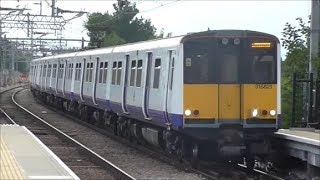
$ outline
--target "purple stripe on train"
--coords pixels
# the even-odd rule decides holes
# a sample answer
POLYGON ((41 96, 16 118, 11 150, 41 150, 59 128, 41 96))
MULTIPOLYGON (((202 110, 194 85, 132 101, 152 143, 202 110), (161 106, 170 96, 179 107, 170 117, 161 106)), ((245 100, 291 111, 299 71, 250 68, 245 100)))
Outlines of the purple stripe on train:
MULTIPOLYGON (((97 107, 101 109, 105 109, 110 110, 114 112, 123 112, 121 103, 98 98, 96 98, 96 103, 97 101, 98 105, 94 105, 92 99, 92 97, 83 95, 84 100, 87 105, 93 106, 97 107)), ((165 118, 165 113, 166 112, 157 110, 149 109, 148 111, 150 116, 151 117, 153 122, 159 124, 163 125, 166 123, 165 118)), ((183 124, 183 117, 181 114, 177 114, 169 113, 168 115, 173 128, 178 129, 182 128, 183 124)), ((126 105, 126 107, 129 113, 130 113, 129 116, 136 119, 144 119, 142 109, 143 108, 130 105, 126 105)), ((72 92, 65 92, 66 95, 69 99, 74 100, 80 100, 80 95, 72 92)))
MULTIPOLYGON (((158 124, 164 125, 166 123, 165 118, 165 112, 163 111, 149 109, 148 111, 149 111, 150 118, 152 118, 152 121, 158 124)), ((129 116, 136 119, 144 119, 143 112, 142 114, 142 109, 143 108, 130 105, 126 105, 126 107, 129 113, 130 113, 129 116)), ((174 129, 178 129, 182 128, 183 122, 183 117, 181 114, 177 114, 169 113, 169 118, 171 122, 174 129)), ((121 103, 110 101, 111 107, 114 112, 122 112, 122 110, 121 103)))

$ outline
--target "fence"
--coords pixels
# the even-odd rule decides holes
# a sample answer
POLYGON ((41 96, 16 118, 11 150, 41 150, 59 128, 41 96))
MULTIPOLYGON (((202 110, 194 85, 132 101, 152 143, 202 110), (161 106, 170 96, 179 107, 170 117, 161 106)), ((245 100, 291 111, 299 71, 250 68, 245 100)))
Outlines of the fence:
POLYGON ((293 75, 292 98, 292 116, 291 127, 311 127, 320 128, 320 79, 315 80, 313 73, 298 76, 295 72, 293 75))

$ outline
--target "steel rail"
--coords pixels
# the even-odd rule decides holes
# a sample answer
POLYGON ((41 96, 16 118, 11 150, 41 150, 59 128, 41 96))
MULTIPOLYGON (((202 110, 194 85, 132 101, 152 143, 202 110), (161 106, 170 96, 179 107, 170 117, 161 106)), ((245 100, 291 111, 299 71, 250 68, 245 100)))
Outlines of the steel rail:
POLYGON ((93 159, 104 167, 108 167, 108 169, 112 171, 119 179, 124 179, 135 180, 135 178, 127 173, 104 158, 90 149, 74 139, 58 129, 47 122, 38 116, 28 110, 18 103, 16 102, 15 98, 16 94, 23 91, 28 89, 21 89, 23 90, 16 91, 12 96, 12 100, 16 106, 17 106, 38 120, 42 123, 48 128, 52 130, 54 132, 60 137, 64 139, 73 144, 80 149, 84 150, 83 152, 85 153, 93 159))
POLYGON ((0 109, 1 113, 5 115, 7 118, 8 119, 10 120, 12 124, 17 125, 17 123, 4 111, 0 106, 0 109))
MULTIPOLYGON (((17 125, 17 123, 3 110, 0 106, 0 112, 6 116, 9 121, 11 121, 12 124, 17 125)), ((11 87, 13 88, 5 89, 5 90, 0 92, 0 95, 4 93, 15 89, 20 88, 24 86, 27 86, 25 85, 20 85, 22 86, 11 87)))

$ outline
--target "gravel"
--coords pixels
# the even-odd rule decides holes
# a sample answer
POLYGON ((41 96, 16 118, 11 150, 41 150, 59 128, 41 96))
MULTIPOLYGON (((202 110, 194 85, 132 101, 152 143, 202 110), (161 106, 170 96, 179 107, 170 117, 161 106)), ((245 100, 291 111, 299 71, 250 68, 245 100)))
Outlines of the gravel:
MULTIPOLYGON (((79 124, 61 115, 57 114, 53 111, 37 103, 33 98, 30 91, 26 90, 18 94, 16 98, 19 103, 48 122, 64 132, 73 136, 73 138, 97 153, 123 170, 134 177, 138 179, 205 179, 201 175, 184 171, 174 166, 157 159, 151 157, 151 156, 126 145, 118 142, 113 139, 106 136, 89 128, 79 124)), ((69 155, 73 153, 71 149, 61 149, 58 147, 54 146, 54 152, 58 154, 65 152, 69 155)), ((45 137, 45 138, 40 139, 44 141, 52 141, 53 145, 56 140, 45 137)), ((88 177, 94 178, 96 174, 92 173, 88 173, 88 177)), ((81 174, 87 173, 86 168, 82 168, 81 174)), ((58 155, 64 158, 63 154, 58 155)), ((99 173, 99 168, 97 168, 97 173, 99 173)))

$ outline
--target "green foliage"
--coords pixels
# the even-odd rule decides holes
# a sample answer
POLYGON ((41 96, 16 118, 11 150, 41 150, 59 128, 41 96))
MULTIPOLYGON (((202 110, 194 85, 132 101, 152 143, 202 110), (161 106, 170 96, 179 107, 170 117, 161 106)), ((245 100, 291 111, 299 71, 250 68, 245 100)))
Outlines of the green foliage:
MULTIPOLYGON (((282 32, 283 36, 282 40, 283 42, 282 46, 286 48, 288 52, 287 52, 285 61, 282 62, 282 115, 282 127, 289 127, 292 116, 291 112, 292 104, 292 76, 294 72, 300 75, 304 75, 308 72, 309 60, 309 56, 310 26, 310 16, 309 20, 306 24, 301 18, 295 18, 298 22, 298 26, 294 26, 288 23, 286 23, 285 27, 282 32)), ((317 67, 318 71, 320 70, 320 58, 318 57, 313 59, 314 66, 317 67)), ((301 88, 297 88, 297 95, 300 97, 302 96, 301 88)), ((301 115, 303 109, 301 105, 301 108, 297 109, 297 114, 301 115)), ((302 105, 302 98, 297 98, 297 104, 302 105)), ((297 119, 301 118, 299 115, 297 119)))
POLYGON ((111 33, 105 36, 104 39, 102 46, 106 47, 109 46, 124 44, 125 42, 125 40, 123 39, 114 32, 111 32, 111 33))
POLYGON ((84 25, 88 32, 90 39, 90 46, 94 46, 101 47, 117 45, 127 43, 129 43, 157 38, 160 37, 156 35, 156 28, 152 24, 150 19, 145 19, 142 17, 134 17, 140 12, 137 8, 135 3, 131 4, 128 0, 117 0, 117 3, 113 4, 113 7, 115 11, 113 14, 109 14, 108 12, 104 14, 97 12, 92 14, 88 16, 88 21, 84 25))

